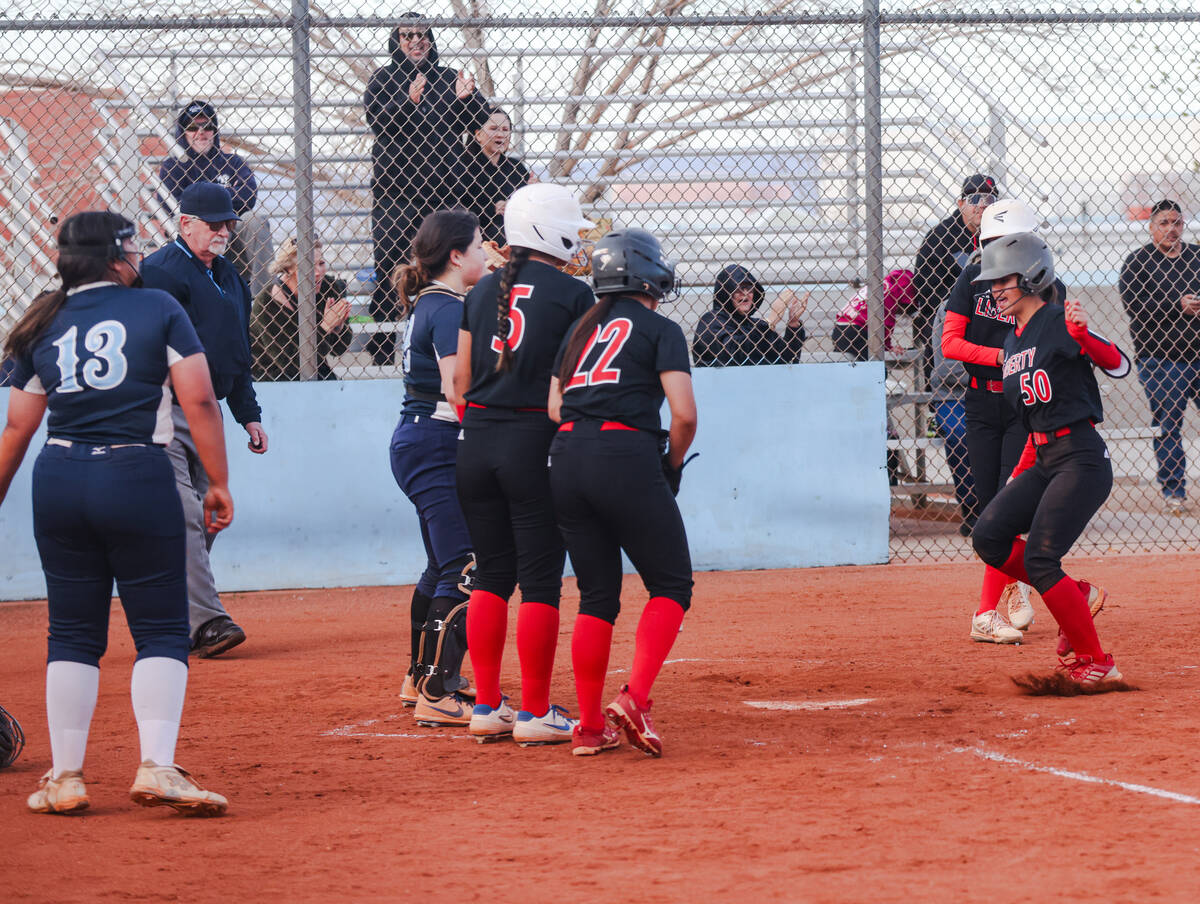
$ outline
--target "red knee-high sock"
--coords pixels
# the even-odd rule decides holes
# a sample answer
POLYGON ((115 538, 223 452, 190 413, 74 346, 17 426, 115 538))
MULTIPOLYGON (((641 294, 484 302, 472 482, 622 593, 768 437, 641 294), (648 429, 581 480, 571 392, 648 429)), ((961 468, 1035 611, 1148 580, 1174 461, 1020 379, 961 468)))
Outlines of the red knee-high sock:
POLYGON ((678 602, 665 597, 653 597, 648 602, 643 612, 637 628, 634 659, 628 686, 630 693, 639 706, 647 706, 651 688, 661 669, 678 635, 680 626, 684 616, 684 609, 678 602))
POLYGON ((1032 584, 1025 570, 1024 560, 1026 541, 1019 537, 1014 540, 1009 557, 1003 565, 999 566, 998 570, 1012 579, 1028 584, 1032 584))
POLYGON ((1089 608, 1087 592, 1081 589, 1079 582, 1064 576, 1058 583, 1040 594, 1047 607, 1058 623, 1077 655, 1088 655, 1101 660, 1104 655, 1089 608))
POLYGON ((990 566, 986 566, 981 591, 980 604, 976 614, 983 614, 996 609, 1004 589, 1010 581, 1009 577, 1003 572, 990 566))
POLYGON ((467 613, 467 630, 468 646, 476 687, 476 702, 498 708, 502 699, 500 687, 500 672, 507 631, 507 601, 495 594, 478 589, 471 592, 467 613))
POLYGON ((572 658, 579 709, 579 723, 581 728, 598 732, 604 728, 603 699, 604 685, 608 667, 613 629, 612 624, 594 616, 579 614, 576 619, 572 641, 572 658))
POLYGON ((555 607, 544 603, 525 601, 520 605, 518 612, 517 643, 521 668, 522 700, 521 709, 541 717, 548 711, 551 679, 558 639, 559 610, 555 607))

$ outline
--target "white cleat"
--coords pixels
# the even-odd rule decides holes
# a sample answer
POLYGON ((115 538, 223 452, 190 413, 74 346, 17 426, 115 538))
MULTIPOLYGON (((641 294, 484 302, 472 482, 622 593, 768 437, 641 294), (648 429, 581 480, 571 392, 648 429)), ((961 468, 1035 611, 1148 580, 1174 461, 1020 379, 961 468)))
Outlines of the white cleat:
POLYGON ((1000 598, 1000 605, 1006 607, 1008 615, 1008 620, 1013 627, 1021 631, 1027 630, 1034 622, 1035 612, 1030 600, 1031 586, 1020 582, 1013 582, 1007 585, 1000 598))
POLYGON ((524 747, 566 743, 572 741, 572 733, 578 721, 568 717, 567 712, 563 707, 552 704, 543 716, 535 716, 531 713, 523 710, 518 713, 517 720, 512 732, 513 738, 520 746, 524 747))
POLYGON ((503 697, 498 707, 491 707, 477 702, 474 706, 468 729, 470 734, 481 744, 497 741, 512 736, 516 715, 508 704, 507 697, 503 697))
POLYGON ((1023 639, 1023 633, 1008 623, 1007 619, 996 610, 973 616, 971 625, 970 638, 978 642, 985 642, 999 644, 1020 644, 1023 639))

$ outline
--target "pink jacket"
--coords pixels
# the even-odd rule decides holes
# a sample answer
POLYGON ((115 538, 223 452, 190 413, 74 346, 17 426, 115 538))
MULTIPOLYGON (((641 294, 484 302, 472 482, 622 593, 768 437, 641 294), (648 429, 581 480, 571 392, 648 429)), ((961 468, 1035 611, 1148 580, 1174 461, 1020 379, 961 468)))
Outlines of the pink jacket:
MULTIPOLYGON (((884 316, 885 346, 890 348, 892 332, 896 321, 896 308, 900 306, 907 308, 915 302, 912 271, 905 269, 897 269, 889 272, 884 278, 884 316)), ((866 327, 868 318, 867 290, 865 286, 840 310, 835 320, 837 324, 866 327)))

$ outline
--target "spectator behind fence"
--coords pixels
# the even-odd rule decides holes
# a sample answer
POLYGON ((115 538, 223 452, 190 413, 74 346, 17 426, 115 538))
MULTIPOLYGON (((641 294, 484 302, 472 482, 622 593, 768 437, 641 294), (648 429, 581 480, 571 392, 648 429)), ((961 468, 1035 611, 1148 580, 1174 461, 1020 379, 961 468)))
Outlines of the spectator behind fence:
POLYGON ((1179 515, 1186 513, 1186 459, 1180 431, 1189 399, 1200 408, 1200 245, 1181 241, 1185 222, 1180 205, 1174 200, 1161 200, 1152 207, 1149 229, 1152 241, 1128 256, 1120 270, 1119 287, 1121 299, 1129 318, 1136 366, 1151 410, 1152 424, 1160 431, 1153 444, 1157 465, 1157 476, 1167 513, 1179 515))
MULTIPOLYGON (((836 316, 832 339, 835 350, 851 356, 854 361, 868 361, 868 323, 869 309, 866 289, 864 285, 836 316)), ((898 352, 903 350, 893 346, 892 339, 898 307, 911 308, 915 298, 912 285, 913 274, 910 270, 898 269, 889 272, 884 279, 884 351, 898 352)))
POLYGON ((515 157, 508 154, 512 129, 510 119, 504 111, 493 108, 484 112, 485 118, 468 141, 461 154, 456 174, 456 194, 463 206, 477 216, 484 241, 493 241, 500 245, 504 245, 503 214, 508 199, 519 187, 538 181, 528 168, 515 157))
POLYGON ((233 263, 254 294, 266 286, 269 281, 268 268, 273 254, 269 218, 255 211, 258 189, 257 182, 251 169, 239 155, 221 150, 218 118, 214 107, 206 101, 195 100, 183 108, 177 117, 175 132, 177 146, 160 167, 160 179, 178 202, 188 187, 198 182, 210 182, 225 187, 231 193, 233 208, 240 220, 233 228, 225 257, 233 263))
MULTIPOLYGON (((301 378, 298 290, 298 247, 296 238, 289 237, 280 246, 269 269, 276 279, 254 298, 250 327, 254 379, 265 381, 295 381, 301 378)), ((336 380, 326 356, 343 354, 349 346, 352 336, 349 324, 350 304, 346 297, 346 281, 327 276, 327 265, 319 240, 315 246, 314 277, 317 287, 314 317, 317 329, 317 380, 336 380)))
POLYGON ((983 174, 974 174, 965 179, 956 211, 930 230, 919 249, 914 269, 913 284, 916 302, 913 320, 913 337, 915 346, 922 349, 922 373, 928 382, 933 364, 931 344, 933 323, 940 309, 944 306, 957 279, 977 245, 977 236, 982 215, 988 206, 998 200, 998 192, 994 178, 983 174))
POLYGON ((801 320, 809 299, 808 293, 799 298, 791 289, 780 292, 771 307, 768 320, 753 316, 761 306, 765 297, 765 290, 748 269, 739 265, 727 265, 717 276, 714 286, 712 309, 701 317, 694 336, 692 349, 695 366, 729 366, 795 363, 799 361, 806 333, 801 320), (786 318, 786 327, 782 337, 776 330, 778 323, 786 318))
MULTIPOLYGON (((232 264, 223 257, 236 216, 228 189, 205 181, 188 186, 180 198, 179 236, 146 258, 141 270, 145 286, 165 290, 178 301, 193 324, 203 347, 216 399, 225 399, 236 421, 244 427, 250 439, 249 448, 258 455, 267 452, 268 442, 252 381, 248 327, 251 305, 247 286, 232 264)), ((220 655, 244 641, 245 633, 227 614, 217 592, 208 556, 215 535, 206 530, 202 502, 210 483, 187 420, 177 401, 172 406, 174 438, 166 449, 174 471, 185 520, 191 652, 205 658, 220 655)))
MULTIPOLYGON (((400 314, 390 277, 397 266, 407 261, 413 237, 425 216, 436 210, 456 205, 454 171, 466 132, 482 120, 486 104, 471 75, 439 66, 432 30, 401 24, 389 36, 388 46, 391 62, 371 75, 364 98, 367 123, 375 138, 372 150, 372 230, 375 283, 369 311, 376 321, 396 321, 400 314)), ((395 334, 377 333, 368 344, 375 364, 389 364, 394 357, 395 334)), ((420 19, 419 13, 406 13, 403 18, 420 19)))

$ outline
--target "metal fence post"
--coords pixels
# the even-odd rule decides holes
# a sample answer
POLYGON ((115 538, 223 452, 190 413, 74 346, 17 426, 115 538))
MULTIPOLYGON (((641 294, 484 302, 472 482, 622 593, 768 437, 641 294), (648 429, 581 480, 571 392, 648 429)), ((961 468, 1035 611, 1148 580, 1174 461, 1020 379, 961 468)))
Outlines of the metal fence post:
POLYGON ((883 333, 884 308, 883 301, 884 259, 883 228, 882 129, 880 53, 880 0, 863 0, 863 65, 864 79, 865 245, 867 272, 868 322, 868 349, 871 360, 883 360, 883 333))
POLYGON ((316 376, 318 363, 315 270, 315 230, 314 211, 310 36, 311 18, 308 0, 292 0, 292 32, 295 190, 296 206, 295 224, 298 247, 297 276, 297 315, 299 319, 299 359, 301 380, 313 380, 316 376))

